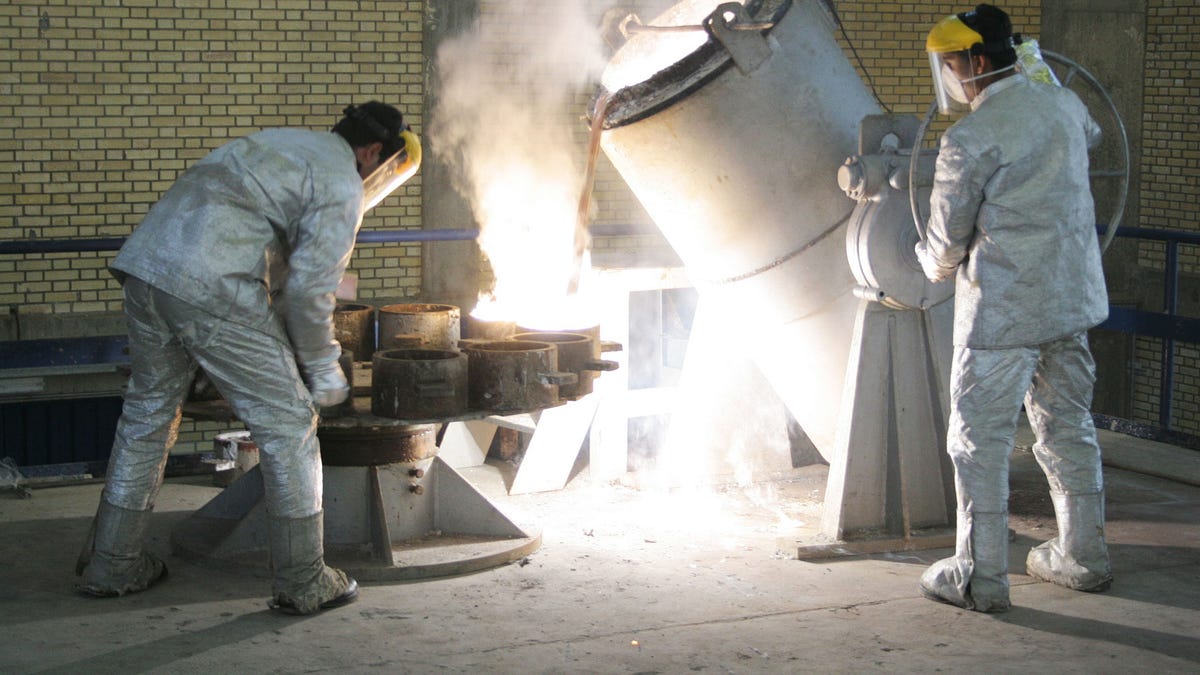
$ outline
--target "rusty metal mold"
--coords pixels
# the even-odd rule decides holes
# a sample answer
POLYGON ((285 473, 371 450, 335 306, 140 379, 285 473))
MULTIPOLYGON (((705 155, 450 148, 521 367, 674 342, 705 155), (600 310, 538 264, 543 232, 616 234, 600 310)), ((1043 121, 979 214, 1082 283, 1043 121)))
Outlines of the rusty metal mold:
POLYGON ((553 343, 558 349, 558 367, 561 371, 576 373, 578 382, 571 384, 563 384, 559 386, 559 397, 566 399, 574 399, 591 393, 597 372, 615 370, 618 366, 617 362, 600 360, 600 344, 596 338, 583 333, 569 332, 528 332, 514 334, 511 339, 519 341, 536 341, 553 343))
POLYGON ((600 336, 600 324, 593 324, 588 326, 552 329, 523 326, 517 326, 514 334, 534 333, 538 334, 549 333, 571 333, 587 335, 593 340, 593 348, 592 359, 599 359, 601 353, 618 352, 624 350, 624 345, 618 342, 602 340, 600 336))
POLYGON ((354 416, 322 421, 317 433, 320 444, 322 464, 329 466, 374 466, 415 461, 434 457, 437 452, 436 438, 437 424, 401 424, 394 420, 365 415, 354 416))
POLYGON ((399 419, 418 420, 454 417, 466 411, 468 403, 468 358, 463 352, 441 349, 397 349, 376 352, 372 366, 372 413, 379 416, 399 419))
POLYGON ((335 337, 344 351, 352 352, 355 361, 370 361, 375 350, 375 308, 369 305, 350 303, 338 303, 335 308, 333 318, 335 337))
POLYGON ((460 320, 460 309, 452 305, 420 303, 390 304, 380 308, 378 317, 379 331, 379 349, 388 349, 400 346, 417 346, 434 349, 452 349, 456 347, 461 337, 460 320), (417 345, 412 344, 414 337, 421 342, 417 345))
POLYGON ((468 403, 472 409, 502 412, 531 410, 555 406, 559 403, 559 385, 576 383, 578 379, 574 373, 560 372, 558 366, 557 346, 548 342, 507 340, 468 343, 464 348, 468 356, 468 403))

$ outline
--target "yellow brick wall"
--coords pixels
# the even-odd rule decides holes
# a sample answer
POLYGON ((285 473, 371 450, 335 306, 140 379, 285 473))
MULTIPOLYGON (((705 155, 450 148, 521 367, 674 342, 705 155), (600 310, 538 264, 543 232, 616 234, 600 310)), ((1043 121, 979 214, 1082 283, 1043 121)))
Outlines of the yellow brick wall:
MULTIPOLYGON (((1148 0, 1146 5, 1145 68, 1143 99, 1140 208, 1141 227, 1200 232, 1200 220, 1195 207, 1200 201, 1200 121, 1198 114, 1196 63, 1200 56, 1195 37, 1200 25, 1200 10, 1192 0, 1148 0)), ((1195 373, 1200 372, 1200 353, 1196 345, 1182 344, 1175 347, 1175 385, 1172 395, 1172 429, 1193 434, 1200 433, 1200 384, 1195 373)), ((1136 342, 1133 403, 1134 419, 1155 424, 1159 423, 1162 340, 1140 337, 1136 342)), ((1155 241, 1139 244, 1139 264, 1159 271, 1165 268, 1166 245, 1155 241)), ((1200 270, 1200 247, 1179 245, 1180 272, 1193 275, 1200 270)))
MULTIPOLYGON (((1195 32, 1200 29, 1200 10, 1192 0, 1148 0, 1147 7, 1142 152, 1141 224, 1147 227, 1196 231, 1200 228, 1195 206, 1200 199, 1200 122, 1197 118, 1197 86, 1196 63, 1200 53, 1195 32)), ((1197 251, 1181 251, 1182 257, 1190 259, 1193 269, 1197 260, 1197 251)))
MULTIPOLYGON (((157 198, 191 162, 229 139, 271 126, 330 128, 346 104, 375 98, 399 106, 419 134, 424 95, 422 41, 423 1, 265 0, 247 4, 217 0, 49 0, 0 3, 0 238, 125 237, 157 198)), ((120 291, 104 269, 113 252, 0 256, 0 306, 23 313, 119 310, 120 291)), ((418 246, 362 245, 352 261, 363 297, 415 295, 421 282, 418 246)), ((419 176, 397 197, 367 214, 363 229, 420 228, 421 220, 419 176)))

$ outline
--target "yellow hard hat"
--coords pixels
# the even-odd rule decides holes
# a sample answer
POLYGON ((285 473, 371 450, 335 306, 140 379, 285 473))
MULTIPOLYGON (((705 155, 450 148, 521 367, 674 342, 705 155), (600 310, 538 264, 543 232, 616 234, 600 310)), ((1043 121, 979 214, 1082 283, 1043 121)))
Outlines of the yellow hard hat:
POLYGON ((973 44, 984 42, 983 36, 979 33, 966 25, 957 15, 951 15, 942 20, 931 29, 926 39, 926 49, 928 53, 943 53, 969 50, 973 44))

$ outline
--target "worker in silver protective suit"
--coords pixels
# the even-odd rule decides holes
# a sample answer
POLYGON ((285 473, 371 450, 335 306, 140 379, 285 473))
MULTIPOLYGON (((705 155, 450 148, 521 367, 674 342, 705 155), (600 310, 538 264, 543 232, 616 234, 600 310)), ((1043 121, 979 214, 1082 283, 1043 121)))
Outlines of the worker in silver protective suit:
POLYGON ((1107 301, 1088 175, 1088 150, 1099 141, 1100 130, 1073 91, 1032 81, 1015 68, 1014 40, 1008 15, 991 5, 978 5, 975 10, 946 18, 930 32, 927 42, 941 110, 970 109, 943 135, 937 160, 927 235, 915 251, 927 277, 934 282, 956 276, 948 451, 954 467, 957 498, 957 542, 955 555, 931 565, 919 582, 926 597, 984 613, 1009 609, 1008 560, 1008 463, 1023 402, 1037 440, 1033 451, 1048 480, 1058 523, 1058 537, 1031 550, 1025 566, 1031 576, 1079 590, 1100 591, 1112 583, 1104 532, 1104 502, 1100 452, 1090 412, 1095 370, 1085 333, 1107 317, 1107 301))
POLYGON ((324 565, 321 464, 316 433, 319 408, 342 403, 351 391, 339 363, 340 347, 332 335, 335 291, 348 264, 364 209, 364 179, 404 147, 406 130, 400 111, 376 101, 349 107, 330 133, 298 129, 269 129, 226 143, 190 167, 150 210, 109 267, 123 285, 132 368, 97 515, 77 567, 79 591, 92 596, 116 596, 144 590, 167 575, 163 562, 143 547, 146 531, 170 449, 177 437, 181 406, 200 367, 250 432, 259 450, 268 516, 273 589, 272 608, 301 615, 345 604, 358 596, 357 582, 341 571, 324 565))

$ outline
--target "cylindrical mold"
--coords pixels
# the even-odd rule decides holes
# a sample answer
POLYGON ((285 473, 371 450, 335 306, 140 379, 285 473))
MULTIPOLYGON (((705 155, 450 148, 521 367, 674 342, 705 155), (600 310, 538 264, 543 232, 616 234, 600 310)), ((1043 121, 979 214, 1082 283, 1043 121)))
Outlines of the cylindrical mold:
POLYGON ((436 440, 439 424, 409 424, 367 416, 355 416, 332 421, 318 427, 322 463, 327 466, 378 466, 423 460, 436 456, 438 450, 436 440))
POLYGON ((537 331, 513 334, 512 339, 519 341, 537 341, 553 343, 557 348, 558 368, 565 372, 576 373, 578 380, 573 384, 563 384, 559 386, 559 397, 566 399, 575 399, 591 393, 598 371, 611 370, 616 366, 616 362, 599 360, 600 351, 599 340, 595 337, 582 333, 537 331))
MULTIPOLYGON (((613 56, 601 80, 612 93, 604 117, 603 149, 680 256, 706 304, 727 312, 743 333, 758 337, 751 349, 762 370, 816 446, 828 458, 832 450, 858 300, 852 293, 855 283, 844 252, 847 223, 855 204, 840 191, 835 175, 847 156, 857 154, 858 127, 863 117, 880 110, 833 36, 834 21, 818 0, 749 0, 745 7, 755 20, 775 23, 769 31, 730 31, 747 48, 728 49, 713 37, 701 33, 696 46, 678 52, 673 63, 647 64, 662 42, 686 39, 679 32, 639 31, 613 56)), ((695 25, 703 22, 715 3, 690 0, 678 4, 650 24, 695 25)))
POLYGON ((344 350, 352 351, 356 361, 370 361, 375 349, 375 308, 369 305, 350 303, 338 303, 335 308, 333 317, 335 337, 344 350))
POLYGON ((508 340, 472 343, 464 347, 468 357, 468 405, 473 410, 505 412, 527 411, 555 406, 559 401, 559 385, 576 383, 577 377, 572 373, 559 372, 556 345, 546 342, 508 340))
POLYGON ((376 352, 372 366, 372 413, 377 416, 408 420, 423 420, 454 417, 467 411, 468 379, 468 358, 461 352, 450 350, 418 349, 397 349, 376 352))
POLYGON ((379 334, 379 349, 387 349, 403 346, 413 346, 413 342, 419 341, 422 348, 435 349, 453 349, 457 347, 460 337, 460 309, 452 305, 421 303, 390 304, 380 308, 378 316, 379 334))

